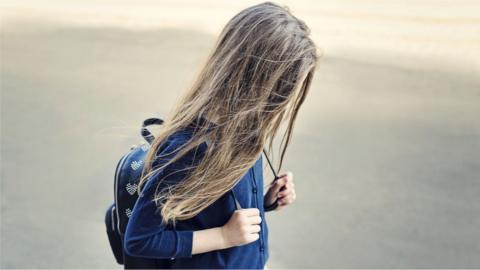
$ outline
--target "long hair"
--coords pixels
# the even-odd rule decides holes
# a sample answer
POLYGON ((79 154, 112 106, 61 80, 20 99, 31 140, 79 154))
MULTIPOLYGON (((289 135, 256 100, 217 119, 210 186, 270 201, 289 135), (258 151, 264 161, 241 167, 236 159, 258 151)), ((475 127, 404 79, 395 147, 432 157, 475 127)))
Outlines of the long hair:
POLYGON ((201 161, 191 167, 183 180, 167 189, 156 189, 155 198, 164 222, 173 222, 192 218, 219 198, 233 187, 262 154, 262 150, 267 144, 270 154, 274 138, 285 119, 288 123, 280 145, 281 155, 279 169, 282 165, 284 156, 289 143, 297 114, 309 90, 318 60, 317 48, 310 37, 310 30, 304 22, 292 15, 288 8, 271 2, 265 2, 244 9, 230 20, 220 34, 204 65, 190 88, 167 118, 163 127, 152 144, 147 157, 138 191, 149 176, 178 160, 203 143, 210 142, 201 161), (195 128, 193 135, 168 161, 159 167, 153 168, 152 164, 161 143, 174 133, 181 130, 199 119, 207 119, 215 123, 214 127, 207 125, 200 125, 195 128))

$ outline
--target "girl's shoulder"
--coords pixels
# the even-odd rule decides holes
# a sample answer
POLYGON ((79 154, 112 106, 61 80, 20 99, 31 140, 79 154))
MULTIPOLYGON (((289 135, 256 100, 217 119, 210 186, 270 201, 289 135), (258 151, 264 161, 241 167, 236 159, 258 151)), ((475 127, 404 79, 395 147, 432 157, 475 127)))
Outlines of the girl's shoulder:
POLYGON ((176 160, 167 164, 186 145, 191 137, 191 133, 187 130, 182 130, 174 133, 167 137, 156 149, 152 162, 152 171, 155 171, 149 178, 146 183, 144 191, 153 192, 161 181, 163 185, 171 185, 177 183, 183 179, 185 175, 192 167, 196 163, 200 160, 206 150, 206 145, 202 144, 190 150, 185 154, 176 160))
MULTIPOLYGON (((157 153, 167 150, 178 150, 182 148, 191 140, 194 135, 194 131, 197 125, 205 123, 206 120, 204 118, 200 118, 195 120, 187 126, 180 129, 169 135, 165 141, 161 143, 161 146, 157 148, 157 153)), ((206 143, 202 143, 194 150, 205 150, 207 145, 206 143)))
MULTIPOLYGON (((155 151, 152 163, 152 168, 157 168, 163 165, 168 162, 178 154, 183 149, 188 146, 188 144, 191 140, 194 135, 194 130, 192 125, 186 127, 176 131, 170 135, 162 142, 160 144, 155 151)), ((204 142, 199 145, 189 150, 184 154, 176 160, 170 163, 164 170, 169 170, 182 169, 187 166, 190 167, 200 160, 203 156, 207 149, 207 144, 208 143, 204 142)))
POLYGON ((188 151, 177 159, 173 161, 171 161, 185 146, 186 148, 194 135, 196 126, 197 125, 206 119, 201 118, 193 121, 191 124, 176 131, 171 134, 162 142, 160 144, 155 151, 152 162, 152 169, 155 170, 161 168, 157 173, 155 179, 162 175, 169 176, 166 178, 175 178, 175 180, 182 178, 187 171, 192 169, 203 157, 207 149, 207 142, 204 142, 188 151), (168 165, 164 166, 166 163, 170 163, 168 165))

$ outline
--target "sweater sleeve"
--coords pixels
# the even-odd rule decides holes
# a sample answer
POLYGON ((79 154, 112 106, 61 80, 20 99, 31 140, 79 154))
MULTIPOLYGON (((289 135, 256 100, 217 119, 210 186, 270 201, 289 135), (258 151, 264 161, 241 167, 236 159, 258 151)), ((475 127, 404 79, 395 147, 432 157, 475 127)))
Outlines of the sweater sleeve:
MULTIPOLYGON (((124 249, 127 254, 132 256, 163 259, 161 258, 187 258, 192 256, 193 231, 169 229, 162 221, 158 208, 153 200, 157 187, 161 189, 173 184, 178 183, 185 175, 185 171, 178 171, 186 167, 190 166, 198 154, 197 151, 191 151, 183 157, 154 174, 147 180, 142 189, 142 193, 138 199, 134 207, 125 232, 124 241, 124 249), (163 178, 159 186, 157 181, 163 178)), ((159 151, 162 159, 158 159, 158 154, 154 164, 168 160, 169 154, 182 144, 174 140, 167 143, 166 147, 159 151)))

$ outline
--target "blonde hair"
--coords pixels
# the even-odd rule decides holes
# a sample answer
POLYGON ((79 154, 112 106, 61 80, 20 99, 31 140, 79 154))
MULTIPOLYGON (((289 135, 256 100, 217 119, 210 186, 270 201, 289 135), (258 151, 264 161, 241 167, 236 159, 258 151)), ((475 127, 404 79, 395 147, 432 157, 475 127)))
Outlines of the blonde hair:
POLYGON ((309 36, 310 31, 306 24, 291 14, 287 7, 283 7, 271 2, 266 2, 246 8, 236 15, 225 26, 207 60, 190 89, 179 102, 166 120, 163 128, 156 137, 148 154, 139 187, 156 172, 175 162, 205 142, 210 141, 201 161, 190 167, 184 179, 176 184, 164 189, 156 189, 155 198, 164 222, 173 222, 192 218, 227 192, 234 186, 261 155, 263 147, 268 144, 270 153, 273 141, 284 119, 288 119, 288 124, 280 145, 282 149, 279 168, 282 164, 286 149, 289 143, 297 114, 308 92, 318 60, 317 48, 309 36), (201 118, 215 121, 214 127, 202 124, 196 127, 191 138, 166 162, 157 168, 151 168, 159 147, 170 135, 183 129, 193 122, 201 118))

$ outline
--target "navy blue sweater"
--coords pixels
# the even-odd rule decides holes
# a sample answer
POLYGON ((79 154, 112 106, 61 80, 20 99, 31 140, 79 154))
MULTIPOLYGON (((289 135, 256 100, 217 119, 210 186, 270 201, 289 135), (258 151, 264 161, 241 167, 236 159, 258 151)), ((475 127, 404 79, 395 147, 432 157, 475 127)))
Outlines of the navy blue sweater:
MULTIPOLYGON (((125 268, 141 266, 141 268, 201 268, 205 269, 218 268, 263 268, 269 256, 268 249, 268 230, 263 203, 263 176, 262 155, 258 158, 257 162, 249 169, 233 189, 233 193, 228 192, 193 218, 187 220, 177 221, 174 228, 161 222, 161 218, 156 205, 152 200, 159 181, 163 176, 168 175, 160 184, 160 189, 183 180, 186 171, 177 171, 199 161, 207 146, 203 144, 193 151, 150 177, 142 188, 142 193, 135 205, 126 230, 124 241, 124 249, 126 254, 125 263, 125 268), (258 208, 262 219, 260 236, 258 240, 248 244, 231 248, 192 255, 192 249, 193 231, 222 226, 228 221, 232 214, 236 209, 235 196, 242 208, 258 208)), ((192 135, 193 128, 189 127, 169 137, 158 150, 163 155, 181 147, 192 135)), ((168 159, 168 157, 154 160, 153 167, 157 166, 168 159)))

